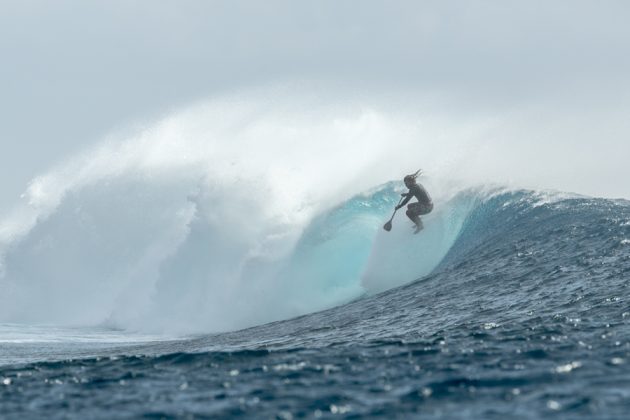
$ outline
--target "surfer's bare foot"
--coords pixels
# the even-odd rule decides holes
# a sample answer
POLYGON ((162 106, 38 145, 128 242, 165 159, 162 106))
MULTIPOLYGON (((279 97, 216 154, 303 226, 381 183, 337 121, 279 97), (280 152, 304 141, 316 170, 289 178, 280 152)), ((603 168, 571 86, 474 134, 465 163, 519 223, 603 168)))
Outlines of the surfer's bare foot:
POLYGON ((423 228, 423 226, 422 225, 419 225, 415 226, 414 234, 416 234, 420 232, 423 228))

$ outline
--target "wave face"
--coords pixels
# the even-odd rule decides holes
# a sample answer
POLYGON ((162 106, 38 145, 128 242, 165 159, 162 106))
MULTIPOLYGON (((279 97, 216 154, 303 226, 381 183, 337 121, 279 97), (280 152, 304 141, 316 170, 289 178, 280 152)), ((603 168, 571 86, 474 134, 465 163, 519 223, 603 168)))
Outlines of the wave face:
MULTIPOLYGON (((522 419, 559 415, 563 418, 624 418, 629 408, 627 396, 622 392, 630 383, 630 316, 627 299, 630 270, 630 202, 523 191, 463 191, 444 203, 426 221, 427 230, 419 236, 410 235, 408 222, 396 218, 391 236, 380 229, 398 195, 388 184, 379 190, 354 198, 310 221, 290 252, 290 257, 272 271, 292 295, 318 303, 321 294, 345 300, 362 290, 377 292, 390 285, 394 286, 410 276, 420 277, 417 281, 364 297, 328 310, 244 330, 183 340, 126 346, 105 343, 90 348, 73 343, 49 345, 46 357, 58 360, 17 367, 0 367, 8 413, 18 416, 34 404, 86 416, 107 416, 108 401, 120 399, 125 415, 242 415, 270 417, 338 415, 444 418, 503 418, 516 412, 522 419), (74 396, 62 400, 56 393, 74 396)), ((194 266, 194 246, 209 226, 190 226, 190 233, 170 255, 164 273, 194 266)), ((5 360, 29 360, 29 346, 2 344, 5 360)), ((175 302, 188 280, 170 293, 175 302)), ((226 247, 223 258, 236 250, 226 247)), ((258 279, 250 270, 244 278, 258 279)), ((268 300, 260 288, 260 301, 268 300)), ((256 273, 268 274, 257 266, 256 273)))

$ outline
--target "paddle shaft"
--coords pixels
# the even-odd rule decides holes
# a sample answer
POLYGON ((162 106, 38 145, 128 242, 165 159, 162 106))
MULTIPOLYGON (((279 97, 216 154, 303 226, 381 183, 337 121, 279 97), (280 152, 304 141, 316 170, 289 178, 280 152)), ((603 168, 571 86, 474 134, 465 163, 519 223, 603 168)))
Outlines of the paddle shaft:
POLYGON ((401 197, 401 198, 398 203, 389 221, 390 224, 392 222, 395 215, 398 209, 398 207, 402 202, 405 197, 401 197))

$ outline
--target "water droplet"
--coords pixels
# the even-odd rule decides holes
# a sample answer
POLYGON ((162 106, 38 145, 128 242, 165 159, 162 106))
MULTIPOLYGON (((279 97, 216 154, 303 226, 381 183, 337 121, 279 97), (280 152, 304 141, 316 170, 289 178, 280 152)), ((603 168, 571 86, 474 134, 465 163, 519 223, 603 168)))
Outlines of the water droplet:
POLYGON ((348 405, 342 405, 338 406, 334 404, 330 405, 330 410, 332 414, 345 414, 351 411, 351 407, 348 405))
POLYGON ((559 366, 555 368, 555 372, 558 373, 568 373, 575 369, 576 369, 582 366, 581 362, 580 362, 575 361, 568 364, 559 366))
POLYGON ((557 401, 553 400, 549 400, 547 403, 547 407, 552 410, 558 410, 560 409, 560 405, 557 401))
POLYGON ((291 420, 293 419, 293 415, 290 412, 286 411, 282 411, 278 413, 278 417, 283 420, 291 420))

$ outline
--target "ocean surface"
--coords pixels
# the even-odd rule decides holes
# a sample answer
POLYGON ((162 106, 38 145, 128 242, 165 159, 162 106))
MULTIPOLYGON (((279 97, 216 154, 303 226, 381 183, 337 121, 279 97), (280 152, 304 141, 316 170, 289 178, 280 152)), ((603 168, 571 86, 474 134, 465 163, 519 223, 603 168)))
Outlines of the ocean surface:
MULTIPOLYGON (((393 183, 350 199, 309 221, 282 258, 247 259, 236 278, 228 269, 249 245, 224 234, 218 246, 208 239, 222 232, 212 219, 189 218, 180 210, 141 218, 113 204, 105 210, 97 195, 84 191, 66 197, 58 209, 5 248, 2 267, 3 307, 0 311, 0 417, 8 419, 37 418, 273 418, 580 419, 627 419, 630 413, 630 202, 524 190, 468 189, 436 203, 436 210, 424 219, 426 230, 415 236, 403 213, 396 216, 392 233, 382 229, 400 195, 393 183), (155 239, 155 227, 176 213, 187 228, 185 234, 155 239), (134 233, 131 244, 115 228, 124 217, 146 223, 134 233), (118 278, 152 279, 146 293, 125 283, 108 289, 118 278), (235 285, 226 294, 218 282, 201 289, 203 278, 229 276, 235 285), (175 236, 176 249, 156 251, 156 243, 168 243, 175 236), (90 321, 87 326, 71 326, 72 316, 90 321), (90 248, 102 249, 104 260, 91 258, 90 248), (128 300, 139 294, 150 295, 150 302, 128 300), (119 309, 143 308, 141 315, 119 309), (221 259, 207 258, 214 251, 221 259)), ((96 190, 113 200, 117 186, 107 183, 96 190)), ((204 208, 203 195, 190 200, 197 213, 204 208)), ((153 207, 161 195, 144 198, 153 207)))

